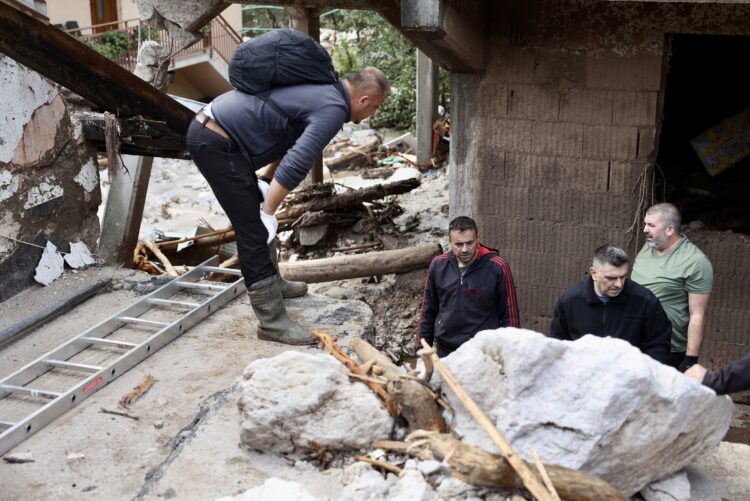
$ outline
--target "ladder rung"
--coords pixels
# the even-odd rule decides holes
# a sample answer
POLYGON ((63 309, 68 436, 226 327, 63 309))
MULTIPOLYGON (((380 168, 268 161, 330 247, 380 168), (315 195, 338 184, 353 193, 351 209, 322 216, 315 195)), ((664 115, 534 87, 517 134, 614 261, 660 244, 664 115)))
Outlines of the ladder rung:
POLYGON ((0 427, 6 428, 10 428, 16 424, 16 423, 5 421, 0 420, 0 427))
POLYGON ((117 317, 117 320, 127 323, 132 324, 138 324, 153 327, 157 327, 162 328, 171 324, 159 321, 156 321, 134 317, 120 316, 122 317, 117 317))
POLYGON ((241 270, 232 268, 225 268, 210 266, 201 266, 201 271, 218 273, 239 276, 242 274, 241 270))
POLYGON ((193 289, 201 289, 221 291, 226 289, 232 286, 224 286, 191 282, 178 281, 177 285, 184 288, 193 289))
POLYGON ((103 369, 103 367, 84 364, 74 363, 59 360, 51 359, 45 359, 44 363, 52 367, 67 369, 78 370, 88 372, 97 372, 103 369))
POLYGON ((196 308, 200 306, 200 303, 195 303, 178 301, 159 299, 155 298, 151 298, 146 301, 151 304, 165 305, 168 306, 178 306, 192 308, 196 308))
POLYGON ((7 384, 0 384, 0 390, 9 392, 14 393, 26 394, 35 397, 52 398, 56 398, 62 395, 62 393, 47 390, 43 390, 32 388, 13 385, 7 384))
POLYGON ((138 346, 137 344, 123 341, 113 340, 101 338, 91 337, 81 337, 77 339, 85 342, 92 344, 122 348, 128 348, 126 349, 134 348, 138 346))

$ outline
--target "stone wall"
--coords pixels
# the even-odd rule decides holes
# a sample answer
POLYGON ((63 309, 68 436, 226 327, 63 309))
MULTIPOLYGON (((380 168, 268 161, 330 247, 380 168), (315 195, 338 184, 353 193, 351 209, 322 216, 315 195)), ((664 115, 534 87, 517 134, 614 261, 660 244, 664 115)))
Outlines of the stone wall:
MULTIPOLYGON (((742 5, 558 1, 489 2, 486 72, 481 75, 453 75, 451 174, 451 216, 474 215, 480 227, 480 240, 499 249, 515 274, 523 326, 546 333, 555 300, 567 286, 585 277, 594 248, 607 242, 626 247, 632 253, 638 246, 627 229, 641 217, 633 188, 642 172, 655 161, 668 57, 669 33, 744 34, 750 30, 750 7, 742 5)), ((723 297, 712 304, 712 316, 726 308, 723 297)), ((725 270, 718 266, 717 276, 750 271, 725 270)), ((715 318, 710 323, 714 330, 722 320, 715 318)))
POLYGON ((0 236, 0 301, 4 300, 33 283, 34 270, 43 250, 11 240, 6 237, 44 246, 49 239, 62 251, 67 251, 69 242, 82 241, 93 250, 99 235, 98 207, 101 202, 96 154, 95 150, 84 141, 81 132, 72 125, 67 106, 57 87, 49 81, 0 53, 0 100, 3 104, 3 112, 0 116, 0 236))

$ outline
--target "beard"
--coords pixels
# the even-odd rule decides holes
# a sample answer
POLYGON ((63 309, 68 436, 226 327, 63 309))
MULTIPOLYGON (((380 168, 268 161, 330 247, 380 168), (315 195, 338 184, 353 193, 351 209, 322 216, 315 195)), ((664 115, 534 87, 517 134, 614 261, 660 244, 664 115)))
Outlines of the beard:
POLYGON ((666 238, 662 238, 652 237, 651 240, 646 240, 646 244, 650 247, 657 250, 660 250, 666 247, 666 238))

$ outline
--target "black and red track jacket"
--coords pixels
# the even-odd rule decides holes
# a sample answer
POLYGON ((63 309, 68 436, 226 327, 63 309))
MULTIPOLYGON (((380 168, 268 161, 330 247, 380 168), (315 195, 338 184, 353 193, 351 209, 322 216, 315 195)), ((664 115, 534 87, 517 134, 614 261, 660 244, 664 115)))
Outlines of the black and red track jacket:
POLYGON ((440 345, 455 348, 472 338, 479 331, 504 327, 521 327, 514 283, 510 269, 506 261, 500 257, 498 251, 478 245, 477 257, 462 278, 460 274, 456 258, 451 251, 435 257, 431 262, 425 282, 422 308, 416 341, 417 347, 421 348, 419 339, 425 339, 431 346, 436 339, 440 345))

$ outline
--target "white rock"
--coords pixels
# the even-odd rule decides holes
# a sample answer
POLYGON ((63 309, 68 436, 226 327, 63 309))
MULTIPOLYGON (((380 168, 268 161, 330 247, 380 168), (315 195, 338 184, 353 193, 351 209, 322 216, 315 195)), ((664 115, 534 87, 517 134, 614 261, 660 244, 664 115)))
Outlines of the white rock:
POLYGON ((455 498, 463 495, 473 490, 472 486, 461 480, 453 477, 448 477, 441 481, 437 488, 437 492, 441 498, 446 499, 455 498))
POLYGON ((385 500, 392 485, 396 484, 396 476, 390 475, 385 479, 380 473, 370 468, 353 478, 347 483, 340 493, 338 501, 359 501, 363 500, 374 501, 378 501, 385 500))
POLYGON ((430 484, 426 482, 422 474, 416 469, 404 469, 397 483, 392 487, 388 493, 388 501, 431 501, 440 499, 430 484))
POLYGON ((357 461, 343 469, 339 477, 341 484, 345 486, 355 481, 357 477, 361 476, 372 470, 371 464, 361 461, 357 461))
POLYGON ((411 179, 421 179, 422 175, 420 171, 413 167, 403 167, 395 170, 393 174, 385 181, 389 183, 393 182, 406 180, 411 179))
POLYGON ((350 380, 343 365, 329 355, 288 351, 272 358, 256 360, 245 369, 239 406, 241 417, 241 441, 247 447, 261 451, 290 452, 298 446, 307 447, 311 442, 333 449, 358 449, 369 446, 374 440, 389 438, 393 424, 393 419, 373 392, 364 384, 350 380))
POLYGON ((87 246, 82 242, 75 243, 70 243, 70 252, 64 256, 64 260, 70 267, 75 269, 84 267, 95 263, 95 260, 87 246))
POLYGON ((262 485, 248 490, 242 494, 233 497, 229 496, 218 498, 215 501, 276 501, 280 500, 289 501, 319 501, 319 499, 311 494, 299 483, 280 479, 275 477, 267 479, 262 485))
POLYGON ((31 452, 19 452, 17 453, 13 453, 7 454, 3 456, 3 460, 8 463, 18 464, 25 463, 34 462, 33 456, 31 452))
POLYGON ((44 251, 35 272, 34 280, 45 285, 49 285, 63 273, 64 269, 64 264, 63 257, 58 253, 55 245, 48 241, 44 251))
POLYGON ((691 485, 686 472, 683 470, 665 478, 653 482, 640 491, 641 496, 647 501, 689 501, 691 496, 691 485))
MULTIPOLYGON (((733 405, 729 397, 720 397, 671 368, 653 360, 625 341, 588 335, 574 342, 558 341, 528 330, 508 328, 482 332, 444 360, 461 384, 523 457, 531 461, 530 448, 535 448, 544 462, 582 470, 603 478, 630 497, 651 482, 681 469, 691 462, 712 452, 719 444, 730 424, 733 405)), ((456 430, 466 443, 497 451, 490 440, 449 390, 445 390, 455 413, 456 430)))
POLYGON ((70 453, 66 458, 67 461, 71 463, 83 460, 86 457, 85 454, 79 453, 70 453))
POLYGON ((425 461, 421 461, 417 463, 417 469, 424 475, 430 475, 437 472, 441 471, 443 466, 441 462, 433 460, 427 460, 425 461))

